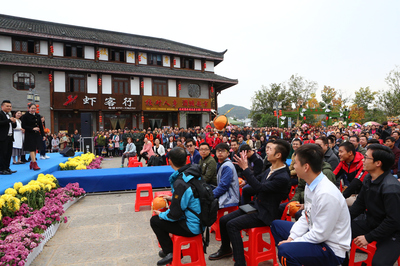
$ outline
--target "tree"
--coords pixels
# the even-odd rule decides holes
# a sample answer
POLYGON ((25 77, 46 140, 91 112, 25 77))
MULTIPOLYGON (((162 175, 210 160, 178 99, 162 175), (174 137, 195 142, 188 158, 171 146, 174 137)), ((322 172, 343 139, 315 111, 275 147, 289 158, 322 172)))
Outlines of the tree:
POLYGON ((356 105, 358 104, 353 104, 350 108, 350 114, 349 112, 350 120, 353 121, 357 122, 362 123, 364 119, 365 112, 363 108, 364 107, 360 107, 356 105))
POLYGON ((363 88, 361 86, 360 90, 355 92, 355 97, 353 101, 353 103, 359 107, 364 109, 364 111, 370 110, 369 109, 374 102, 375 100, 375 98, 378 93, 379 92, 371 91, 369 87, 370 86, 363 88))
POLYGON ((328 86, 324 85, 324 87, 321 93, 322 100, 323 104, 323 107, 327 106, 332 104, 332 102, 335 98, 337 94, 335 88, 328 86))
POLYGON ((292 102, 295 104, 296 109, 307 102, 309 99, 311 94, 316 92, 318 84, 314 81, 311 81, 307 80, 303 77, 296 74, 290 77, 288 82, 287 83, 288 87, 288 91, 292 102))
POLYGON ((331 105, 332 111, 336 112, 340 112, 348 108, 347 103, 349 100, 349 98, 345 98, 343 95, 342 91, 338 90, 336 94, 336 97, 332 100, 332 104, 331 105))
POLYGON ((316 98, 316 94, 315 93, 311 93, 310 98, 307 102, 307 107, 313 109, 318 108, 319 106, 319 104, 316 98))
POLYGON ((258 124, 258 121, 262 119, 262 114, 272 114, 275 109, 275 102, 278 101, 282 103, 282 109, 287 109, 291 104, 290 97, 288 97, 288 93, 284 86, 280 84, 273 83, 268 87, 263 85, 259 91, 256 91, 254 96, 252 99, 252 103, 251 110, 249 116, 253 121, 254 124, 258 124))
POLYGON ((382 93, 379 97, 380 104, 383 110, 385 110, 385 114, 388 116, 396 116, 400 114, 400 100, 399 102, 400 94, 400 70, 399 66, 396 66, 395 69, 391 70, 385 80, 389 88, 389 90, 382 93))

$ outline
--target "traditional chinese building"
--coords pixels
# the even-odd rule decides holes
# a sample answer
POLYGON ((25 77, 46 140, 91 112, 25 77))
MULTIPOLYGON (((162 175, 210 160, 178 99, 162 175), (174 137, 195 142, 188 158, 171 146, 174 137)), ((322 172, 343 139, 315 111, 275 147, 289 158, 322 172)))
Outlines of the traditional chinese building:
POLYGON ((188 127, 198 125, 204 126, 212 119, 211 110, 217 109, 217 96, 221 91, 237 84, 237 80, 220 76, 214 73, 214 67, 223 61, 225 52, 216 52, 164 39, 136 35, 48 22, 4 15, 0 15, 0 94, 2 99, 10 99, 13 104, 13 110, 26 110, 28 92, 33 89, 40 96, 39 111, 46 119, 46 126, 51 128, 52 132, 80 129, 81 113, 91 113, 93 130, 120 128, 142 128, 168 126, 188 127))

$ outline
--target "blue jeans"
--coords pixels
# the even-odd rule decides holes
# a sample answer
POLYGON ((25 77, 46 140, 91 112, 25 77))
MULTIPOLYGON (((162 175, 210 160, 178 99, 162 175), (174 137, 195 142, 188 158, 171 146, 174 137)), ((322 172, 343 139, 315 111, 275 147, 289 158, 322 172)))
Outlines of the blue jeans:
MULTIPOLYGON (((290 243, 285 243, 278 246, 278 258, 282 265, 293 266, 291 265, 302 266, 300 265, 309 266, 321 266, 319 265, 334 266, 341 265, 344 259, 336 256, 329 246, 324 243, 316 244, 305 242, 288 242, 290 243)), ((276 220, 272 222, 270 228, 277 246, 280 241, 285 240, 289 237, 291 229, 294 223, 280 220, 276 220)))

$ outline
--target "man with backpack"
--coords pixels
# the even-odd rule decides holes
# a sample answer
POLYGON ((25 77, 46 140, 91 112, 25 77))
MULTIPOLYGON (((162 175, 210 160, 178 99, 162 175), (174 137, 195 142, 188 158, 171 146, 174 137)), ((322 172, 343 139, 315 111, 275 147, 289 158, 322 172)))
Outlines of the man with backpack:
POLYGON ((162 259, 156 265, 165 265, 172 262, 173 243, 169 235, 170 233, 181 236, 188 237, 193 237, 203 232, 204 228, 201 224, 199 216, 201 212, 201 203, 199 197, 195 195, 196 192, 193 185, 194 179, 201 180, 201 169, 199 165, 186 164, 186 152, 183 148, 175 147, 169 153, 169 164, 176 171, 170 176, 169 181, 171 185, 173 196, 162 196, 172 203, 166 212, 154 211, 156 215, 151 218, 150 223, 153 230, 156 235, 162 249, 158 254, 162 259))

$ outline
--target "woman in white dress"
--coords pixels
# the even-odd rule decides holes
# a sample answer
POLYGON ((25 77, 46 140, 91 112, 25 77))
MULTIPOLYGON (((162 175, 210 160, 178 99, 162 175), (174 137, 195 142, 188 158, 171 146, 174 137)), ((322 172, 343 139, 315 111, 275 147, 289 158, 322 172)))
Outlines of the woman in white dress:
POLYGON ((21 162, 21 157, 23 154, 22 147, 23 143, 24 131, 21 126, 21 122, 20 118, 22 115, 21 111, 18 111, 14 113, 14 117, 16 118, 16 123, 17 125, 15 129, 14 127, 14 140, 13 145, 12 156, 13 164, 23 164, 25 163, 21 162))

